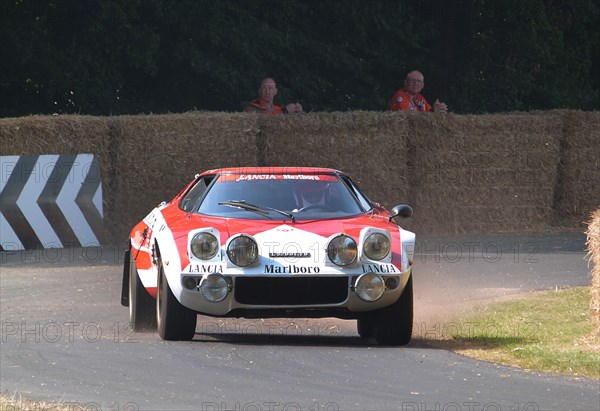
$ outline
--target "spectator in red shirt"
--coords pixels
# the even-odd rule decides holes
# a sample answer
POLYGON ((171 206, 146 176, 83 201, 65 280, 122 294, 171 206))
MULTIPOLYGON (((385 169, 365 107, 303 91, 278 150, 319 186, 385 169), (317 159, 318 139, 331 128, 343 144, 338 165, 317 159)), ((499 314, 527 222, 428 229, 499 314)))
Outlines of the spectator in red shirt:
POLYGON ((243 109, 244 111, 255 112, 262 112, 268 115, 272 115, 292 113, 299 113, 303 111, 300 103, 291 103, 285 106, 281 106, 274 104, 274 98, 277 93, 277 89, 275 81, 271 78, 266 77, 261 82, 258 91, 258 97, 250 102, 242 103, 243 109))
POLYGON ((429 112, 433 109, 432 111, 446 113, 448 109, 446 104, 441 102, 437 98, 432 107, 420 92, 424 87, 424 77, 422 73, 416 70, 408 73, 404 83, 404 87, 397 91, 392 98, 389 109, 392 111, 398 111, 403 110, 429 112))

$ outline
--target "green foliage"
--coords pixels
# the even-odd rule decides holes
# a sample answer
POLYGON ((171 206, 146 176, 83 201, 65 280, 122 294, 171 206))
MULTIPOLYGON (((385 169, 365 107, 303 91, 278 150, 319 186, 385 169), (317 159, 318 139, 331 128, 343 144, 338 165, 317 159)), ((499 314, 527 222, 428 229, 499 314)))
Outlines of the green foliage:
POLYGON ((438 97, 457 112, 489 112, 556 108, 597 109, 600 105, 600 23, 600 7, 592 0, 481 0, 441 2, 437 0, 392 1, 331 0, 323 1, 299 0, 137 0, 125 2, 117 0, 12 0, 3 2, 0 18, 0 60, 1 86, 0 116, 18 116, 33 113, 78 113, 95 115, 200 110, 238 110, 240 101, 254 99, 260 79, 268 75, 277 79, 280 103, 299 100, 307 110, 329 111, 355 109, 386 110, 390 96, 400 87, 407 70, 423 70, 427 83, 424 93, 430 101, 438 97))
POLYGON ((472 17, 467 23, 469 35, 465 40, 459 60, 471 62, 456 69, 462 81, 451 89, 451 95, 466 112, 528 110, 535 109, 568 108, 590 109, 598 108, 599 84, 592 85, 592 61, 593 47, 598 48, 598 9, 594 2, 584 0, 575 2, 534 0, 522 1, 506 1, 482 0, 473 4, 472 17))

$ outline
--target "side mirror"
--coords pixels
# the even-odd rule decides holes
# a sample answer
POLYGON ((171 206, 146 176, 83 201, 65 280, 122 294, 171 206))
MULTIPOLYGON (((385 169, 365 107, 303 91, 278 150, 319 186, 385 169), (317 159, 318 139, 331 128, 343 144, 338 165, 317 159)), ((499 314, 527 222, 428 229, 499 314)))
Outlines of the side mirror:
POLYGON ((406 204, 401 204, 394 206, 391 210, 391 216, 389 220, 390 221, 394 218, 399 216, 405 218, 411 217, 413 213, 413 211, 412 207, 406 204))

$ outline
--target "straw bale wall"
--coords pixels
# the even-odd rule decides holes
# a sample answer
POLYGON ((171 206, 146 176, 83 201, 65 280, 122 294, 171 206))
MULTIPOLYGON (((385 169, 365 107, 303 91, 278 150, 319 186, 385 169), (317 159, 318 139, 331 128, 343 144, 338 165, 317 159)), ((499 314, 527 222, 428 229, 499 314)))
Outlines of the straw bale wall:
POLYGON ((268 166, 317 166, 334 168, 349 173, 369 197, 389 207, 408 201, 407 146, 408 125, 407 116, 393 113, 367 112, 351 112, 347 113, 312 113, 300 116, 288 116, 283 119, 270 116, 262 119, 260 140, 261 148, 261 163, 268 166))
POLYGON ((411 200, 419 210, 418 220, 422 230, 453 233, 534 231, 543 229, 553 217, 553 202, 562 125, 560 115, 544 116, 521 114, 469 116, 459 116, 451 115, 411 115, 411 133, 409 137, 409 153, 412 158, 414 177, 411 182, 411 200))
MULTIPOLYGON (((105 178, 108 178, 114 165, 108 156, 102 156, 109 146, 110 130, 109 121, 105 117, 82 116, 28 116, 30 117, 0 119, 0 155, 21 155, 68 154, 89 153, 99 155, 100 166, 105 178)), ((107 179, 102 183, 111 184, 107 179)))
POLYGON ((0 119, 0 155, 25 155, 93 153, 99 157, 103 181, 105 221, 105 238, 112 242, 123 242, 132 226, 162 200, 170 200, 197 172, 217 167, 267 165, 332 167, 349 173, 370 197, 388 207, 403 202, 413 205, 416 215, 402 224, 422 235, 467 234, 544 231, 558 224, 581 228, 583 220, 600 205, 600 183, 599 148, 600 112, 558 111, 467 116, 395 112, 306 113, 302 115, 266 116, 249 113, 196 112, 180 114, 102 117, 80 116, 38 116, 0 119))
POLYGON ((104 240, 110 243, 124 243, 132 227, 160 202, 170 200, 188 183, 194 178, 195 173, 212 168, 235 166, 257 165, 256 139, 258 118, 249 114, 201 113, 184 114, 104 117, 78 116, 36 116, 0 119, 0 155, 27 155, 91 153, 98 156, 102 173, 104 221, 104 240))
MULTIPOLYGON (((115 217, 114 209, 108 206, 114 188, 118 183, 117 179, 118 167, 109 154, 111 149, 111 131, 110 120, 104 117, 82 116, 29 116, 20 118, 8 118, 0 119, 0 155, 32 156, 50 154, 73 155, 84 153, 95 154, 98 158, 101 173, 103 194, 104 230, 101 242, 111 242, 115 237, 112 231, 106 231, 114 225, 109 223, 115 217)), ((49 178, 44 175, 39 178, 49 178)))
POLYGON ((569 111, 564 114, 564 131, 562 144, 561 173, 560 187, 557 191, 558 210, 560 218, 564 219, 566 223, 573 223, 580 224, 590 212, 600 205, 600 112, 581 112, 569 111))
MULTIPOLYGON (((115 141, 112 155, 118 166, 118 185, 111 190, 113 194, 109 208, 116 210, 115 221, 117 227, 131 227, 145 216, 151 209, 162 201, 169 201, 188 183, 193 180, 195 173, 214 168, 238 166, 257 165, 256 151, 257 117, 241 114, 207 113, 172 115, 132 116, 117 117, 112 126, 115 141)), ((127 232, 120 234, 126 239, 127 232)))
POLYGON ((593 266, 592 269, 591 300, 590 306, 592 318, 596 326, 596 332, 600 337, 600 207, 591 214, 591 217, 587 231, 587 243, 590 260, 593 266))

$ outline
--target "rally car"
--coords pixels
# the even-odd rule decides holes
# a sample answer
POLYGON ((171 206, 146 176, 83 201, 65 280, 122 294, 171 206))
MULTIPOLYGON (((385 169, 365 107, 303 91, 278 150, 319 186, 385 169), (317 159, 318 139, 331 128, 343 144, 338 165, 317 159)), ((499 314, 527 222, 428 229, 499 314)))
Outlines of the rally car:
POLYGON ((411 340, 413 316, 412 270, 415 234, 400 227, 393 220, 397 217, 409 217, 413 212, 411 206, 400 204, 388 210, 369 200, 347 174, 336 170, 324 168, 257 168, 218 168, 196 175, 193 181, 170 202, 160 204, 132 229, 125 257, 121 304, 129 307, 130 320, 135 330, 157 330, 163 340, 188 340, 194 338, 197 314, 221 317, 267 318, 303 317, 308 318, 333 317, 356 320, 359 335, 385 345, 405 345, 411 340))

